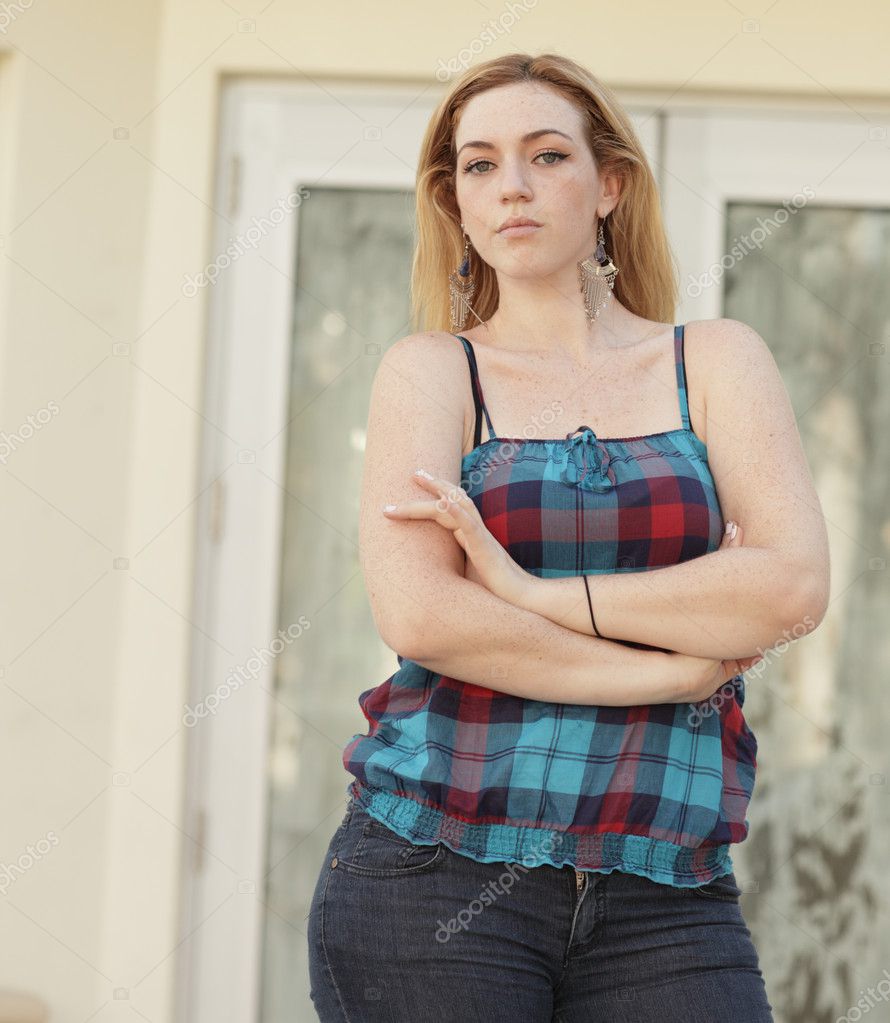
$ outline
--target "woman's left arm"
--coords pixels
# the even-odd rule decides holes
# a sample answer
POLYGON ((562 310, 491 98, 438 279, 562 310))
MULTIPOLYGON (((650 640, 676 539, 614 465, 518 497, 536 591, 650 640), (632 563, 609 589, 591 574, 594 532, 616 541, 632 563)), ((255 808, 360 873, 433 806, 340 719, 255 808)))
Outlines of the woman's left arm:
MULTIPOLYGON (((597 628, 604 637, 638 642, 693 655, 717 658, 741 658, 814 630, 823 619, 829 600, 830 577, 828 539, 822 510, 808 467, 789 396, 769 348, 756 331, 737 320, 710 320, 708 337, 696 351, 696 366, 702 366, 708 457, 724 518, 742 525, 745 545, 726 547, 682 563, 647 571, 587 575, 597 628)), ((516 599, 528 609, 568 625, 573 621, 590 632, 587 598, 580 578, 541 579, 527 573, 516 599)))

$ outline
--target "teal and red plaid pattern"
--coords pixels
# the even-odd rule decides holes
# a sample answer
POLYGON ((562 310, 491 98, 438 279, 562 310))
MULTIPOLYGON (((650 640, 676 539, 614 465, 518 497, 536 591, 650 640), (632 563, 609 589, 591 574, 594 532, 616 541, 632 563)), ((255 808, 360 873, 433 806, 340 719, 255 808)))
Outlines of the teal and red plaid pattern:
MULTIPOLYGON (((741 674, 721 689, 721 698, 696 704, 613 706, 579 705, 527 700, 439 674, 400 656, 395 674, 358 697, 370 730, 352 737, 342 752, 342 764, 353 777, 347 787, 367 812, 401 835, 419 844, 437 843, 482 862, 564 865, 600 872, 625 871, 678 887, 699 886, 733 869, 729 846, 748 835, 746 812, 753 790, 758 742, 743 718, 744 680, 741 674)), ((698 557, 719 548, 724 525, 705 445, 690 429, 681 324, 673 336, 682 427, 659 434, 600 439, 588 425, 558 438, 497 438, 484 401, 472 344, 460 336, 468 358, 476 412, 475 447, 462 459, 462 482, 492 534, 524 569, 541 577, 649 570, 698 557), (485 417, 490 438, 481 444, 481 412, 485 417)))

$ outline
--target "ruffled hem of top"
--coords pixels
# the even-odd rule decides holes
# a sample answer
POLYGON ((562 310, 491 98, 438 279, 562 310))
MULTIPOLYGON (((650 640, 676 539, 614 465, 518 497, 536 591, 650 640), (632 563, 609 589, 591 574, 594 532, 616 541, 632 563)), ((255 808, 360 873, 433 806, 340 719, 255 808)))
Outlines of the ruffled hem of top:
POLYGON ((417 803, 412 799, 353 780, 347 790, 368 814, 404 838, 416 844, 443 844, 454 852, 480 862, 501 862, 520 863, 529 867, 546 864, 558 868, 570 865, 577 869, 605 873, 616 871, 633 874, 674 887, 700 887, 734 870, 729 845, 689 848, 651 837, 612 832, 583 837, 555 829, 518 827, 498 824, 473 825, 448 816, 442 811, 417 803), (545 852, 546 836, 556 845, 565 844, 565 849, 545 852), (585 855, 577 856, 577 843, 579 839, 585 844, 585 855))

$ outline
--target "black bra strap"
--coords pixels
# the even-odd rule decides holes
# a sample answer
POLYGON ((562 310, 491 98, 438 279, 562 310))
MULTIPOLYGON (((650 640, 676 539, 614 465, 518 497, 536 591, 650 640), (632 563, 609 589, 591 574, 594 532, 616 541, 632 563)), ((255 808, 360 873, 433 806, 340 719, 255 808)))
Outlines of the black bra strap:
POLYGON ((688 401, 684 346, 685 324, 677 324, 675 328, 674 338, 675 342, 675 364, 682 428, 688 431, 691 430, 688 401))
POLYGON ((469 364, 471 380, 471 386, 475 409, 474 448, 480 446, 481 440, 481 419, 480 412, 484 414, 490 439, 496 436, 493 427, 483 396, 474 349, 470 341, 460 335, 455 335, 463 343, 469 364))

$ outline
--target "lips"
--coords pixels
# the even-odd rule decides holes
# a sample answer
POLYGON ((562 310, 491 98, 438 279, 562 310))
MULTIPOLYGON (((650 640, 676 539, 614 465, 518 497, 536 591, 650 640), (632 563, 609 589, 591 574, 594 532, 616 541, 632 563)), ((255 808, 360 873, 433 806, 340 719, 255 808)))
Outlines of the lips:
POLYGON ((528 226, 541 227, 540 223, 529 218, 510 218, 502 224, 498 230, 500 232, 512 227, 528 226))

